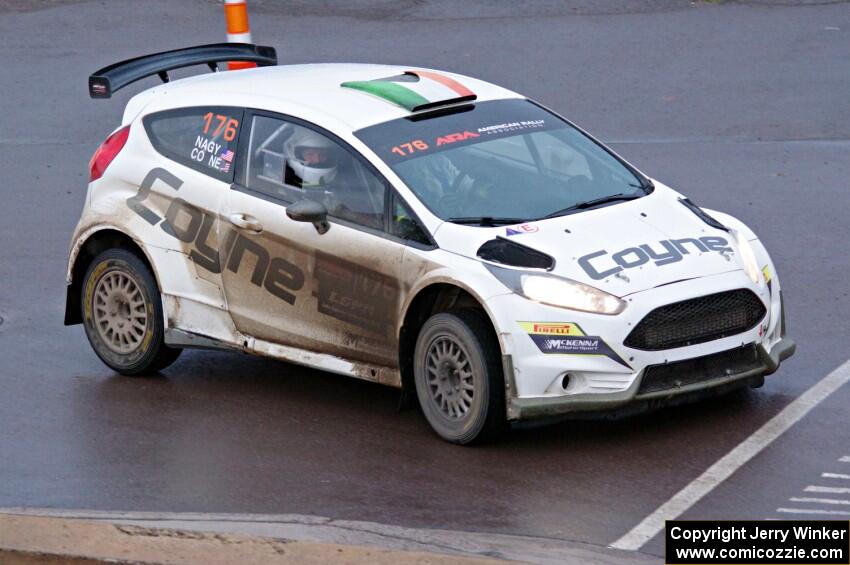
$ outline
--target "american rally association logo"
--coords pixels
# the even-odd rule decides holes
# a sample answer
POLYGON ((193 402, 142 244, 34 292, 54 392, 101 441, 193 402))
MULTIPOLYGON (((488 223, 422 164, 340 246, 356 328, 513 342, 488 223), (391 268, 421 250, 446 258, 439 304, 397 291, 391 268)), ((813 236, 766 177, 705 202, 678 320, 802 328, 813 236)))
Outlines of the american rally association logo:
POLYGON ((587 336, 576 323, 518 322, 543 354, 594 355, 605 356, 630 369, 632 368, 599 336, 587 336))

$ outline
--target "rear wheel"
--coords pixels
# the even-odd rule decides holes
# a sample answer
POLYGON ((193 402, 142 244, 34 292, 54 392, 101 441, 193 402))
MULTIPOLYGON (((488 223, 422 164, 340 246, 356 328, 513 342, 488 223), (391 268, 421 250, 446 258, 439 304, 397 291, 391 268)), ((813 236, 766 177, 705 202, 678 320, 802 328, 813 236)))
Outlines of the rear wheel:
POLYGON ((470 444, 493 439, 501 433, 506 426, 504 384, 499 346, 488 319, 482 312, 475 310, 458 310, 437 314, 427 320, 418 336, 414 356, 414 373, 417 395, 424 414, 433 429, 445 440, 460 444, 470 444))
POLYGON ((182 350, 167 347, 164 342, 164 325, 160 295, 153 276, 143 261, 131 252, 124 249, 109 249, 99 254, 90 265, 82 284, 82 316, 87 337, 98 357, 113 370, 126 375, 135 375, 157 371, 166 367, 175 361, 182 350))

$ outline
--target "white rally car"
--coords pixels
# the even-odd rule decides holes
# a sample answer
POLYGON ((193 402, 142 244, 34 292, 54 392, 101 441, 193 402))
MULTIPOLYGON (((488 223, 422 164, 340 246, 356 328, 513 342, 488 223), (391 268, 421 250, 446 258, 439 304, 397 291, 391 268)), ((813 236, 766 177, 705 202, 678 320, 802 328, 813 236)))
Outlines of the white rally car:
POLYGON ((467 443, 493 436, 509 422, 551 416, 628 412, 744 386, 759 386, 795 349, 785 332, 781 291, 771 259, 754 232, 729 215, 701 209, 679 193, 647 177, 566 119, 515 92, 469 77, 413 67, 353 64, 277 65, 274 49, 243 44, 216 44, 150 55, 109 66, 89 77, 90 96, 101 99, 135 80, 158 74, 165 82, 130 99, 121 124, 95 152, 84 210, 71 242, 65 324, 82 323, 96 354, 112 369, 129 375, 164 369, 185 347, 223 348, 267 356, 402 388, 409 398, 416 396, 433 430, 450 442, 467 443), (236 60, 256 62, 260 68, 167 81, 171 69, 236 60))

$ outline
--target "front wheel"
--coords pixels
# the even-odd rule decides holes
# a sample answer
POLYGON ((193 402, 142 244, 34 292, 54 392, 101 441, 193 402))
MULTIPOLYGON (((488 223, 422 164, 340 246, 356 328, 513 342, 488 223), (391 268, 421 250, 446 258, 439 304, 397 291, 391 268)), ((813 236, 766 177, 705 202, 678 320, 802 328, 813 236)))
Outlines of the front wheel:
POLYGON ((414 356, 414 373, 417 395, 424 414, 432 428, 445 440, 460 444, 470 444, 493 439, 503 431, 506 426, 504 383, 499 346, 488 319, 482 312, 475 310, 459 310, 437 314, 427 320, 418 336, 414 356))
POLYGON ((127 250, 115 248, 104 251, 93 260, 85 276, 82 287, 82 316, 87 337, 95 352, 104 363, 114 370, 125 375, 135 375, 157 371, 173 363, 181 353, 180 349, 169 348, 164 342, 164 324, 159 290, 151 272, 139 257, 127 250))

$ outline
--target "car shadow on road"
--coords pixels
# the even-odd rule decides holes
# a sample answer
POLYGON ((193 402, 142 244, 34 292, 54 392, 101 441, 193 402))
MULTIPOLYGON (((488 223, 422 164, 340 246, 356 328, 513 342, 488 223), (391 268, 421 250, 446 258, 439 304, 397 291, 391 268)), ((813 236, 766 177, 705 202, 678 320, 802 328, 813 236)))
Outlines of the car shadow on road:
POLYGON ((77 375, 50 441, 39 448, 51 462, 51 485, 74 481, 74 492, 57 494, 66 507, 211 512, 293 513, 425 527, 571 537, 581 522, 563 522, 563 504, 606 512, 598 503, 625 505, 637 516, 686 477, 695 476, 759 426, 786 401, 780 396, 759 392, 735 395, 616 421, 569 421, 528 429, 512 429, 498 442, 470 448, 445 443, 432 432, 418 408, 399 411, 397 389, 276 361, 231 353, 187 351, 174 365, 154 377, 121 377, 91 362, 90 369, 77 375))
MULTIPOLYGON (((330 420, 334 422, 328 433, 341 421, 367 432, 369 426, 401 435, 418 434, 427 443, 434 439, 418 407, 400 410, 398 390, 369 382, 273 360, 223 352, 187 351, 175 365, 161 373, 143 377, 129 378, 116 376, 102 381, 102 391, 108 398, 121 399, 125 392, 150 396, 152 401, 161 408, 170 406, 197 409, 202 406, 213 407, 220 418, 227 419, 233 407, 263 413, 272 410, 286 419, 330 420)), ((668 437, 691 433, 696 441, 703 434, 711 434, 715 444, 719 435, 739 436, 742 430, 754 428, 782 407, 789 399, 770 393, 770 380, 765 387, 757 390, 743 389, 693 403, 618 418, 566 419, 526 423, 516 426, 488 448, 521 449, 533 445, 535 449, 582 449, 584 445, 597 450, 603 445, 628 445, 635 442, 662 442, 668 437)), ((321 426, 312 431, 322 434, 321 426)))

